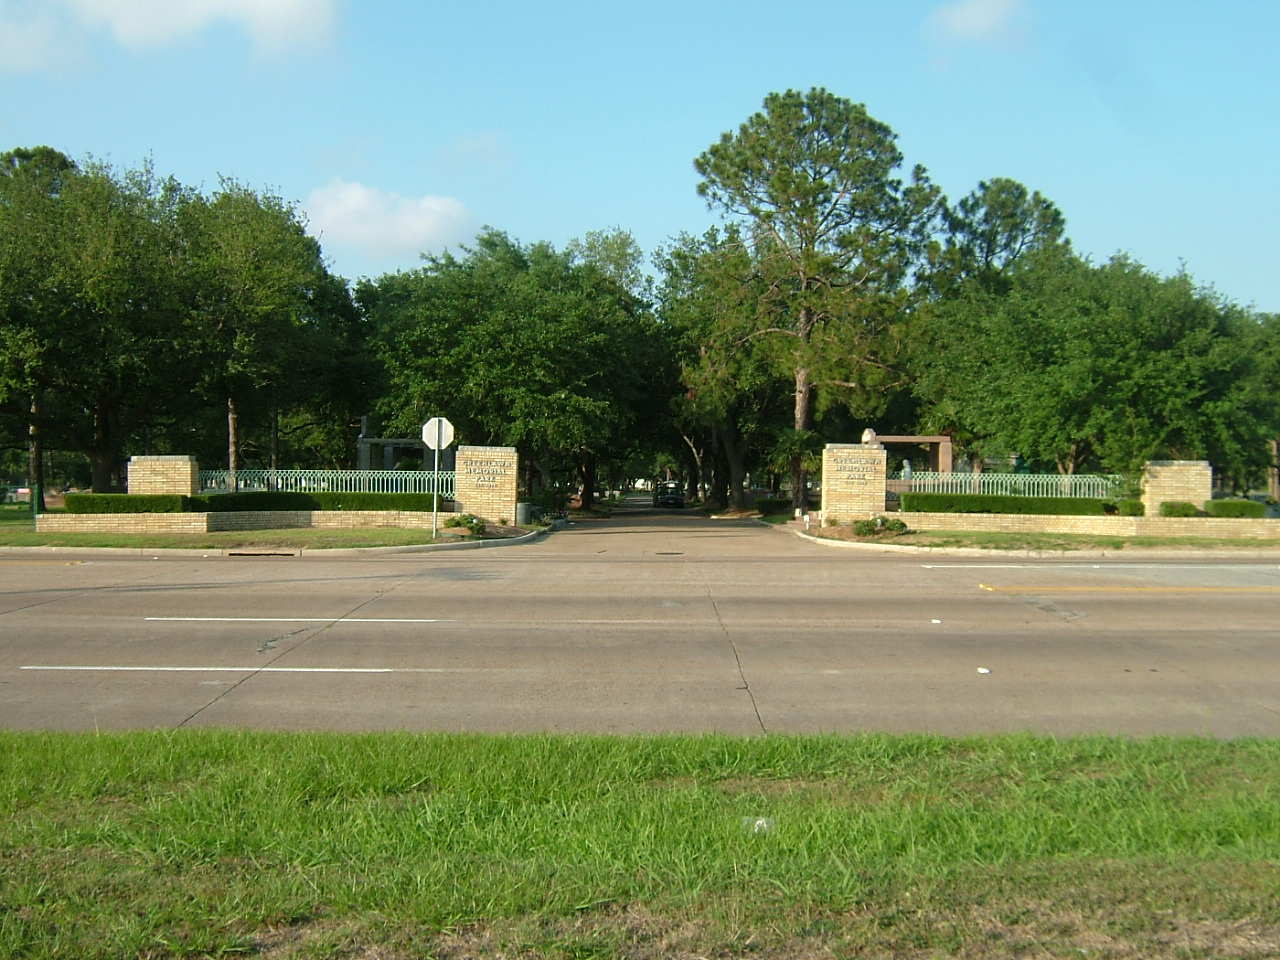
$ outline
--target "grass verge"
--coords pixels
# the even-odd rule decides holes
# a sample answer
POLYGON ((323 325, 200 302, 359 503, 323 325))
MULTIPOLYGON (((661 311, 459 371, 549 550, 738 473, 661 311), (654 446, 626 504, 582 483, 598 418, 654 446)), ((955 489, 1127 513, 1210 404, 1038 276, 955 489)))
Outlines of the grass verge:
POLYGON ((1170 548, 1175 549, 1220 548, 1280 551, 1280 539, 1269 539, 1186 537, 1154 537, 1146 536, 1124 537, 1083 534, 1025 533, 946 531, 916 531, 896 536, 857 537, 850 527, 813 528, 809 533, 831 539, 925 547, 967 547, 996 550, 1059 551, 1088 550, 1119 550, 1137 548, 1170 548))
POLYGON ((149 549, 180 548, 201 549, 271 548, 310 549, 421 545, 475 539, 467 536, 441 534, 436 540, 431 539, 430 531, 394 528, 367 528, 343 530, 285 529, 199 533, 141 534, 95 533, 37 533, 32 530, 0 527, 0 546, 103 547, 149 549))
POLYGON ((282 957, 684 957, 953 956, 1264 957, 1280 953, 1280 742, 1251 740, 888 736, 758 738, 285 734, 185 731, 104 735, 0 733, 0 955, 27 958, 168 957, 238 955, 282 957))

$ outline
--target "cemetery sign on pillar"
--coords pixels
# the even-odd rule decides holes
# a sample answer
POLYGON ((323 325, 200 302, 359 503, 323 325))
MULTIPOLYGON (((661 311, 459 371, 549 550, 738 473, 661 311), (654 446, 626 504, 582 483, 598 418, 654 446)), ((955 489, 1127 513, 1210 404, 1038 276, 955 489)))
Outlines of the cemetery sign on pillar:
POLYGON ((840 522, 866 518, 884 512, 886 504, 887 453, 883 446, 876 442, 860 444, 827 444, 823 456, 822 513, 824 519, 840 522))
POLYGON ((455 486, 455 501, 459 510, 479 516, 490 522, 510 521, 515 517, 518 469, 517 451, 512 447, 495 447, 461 446, 458 451, 455 486))

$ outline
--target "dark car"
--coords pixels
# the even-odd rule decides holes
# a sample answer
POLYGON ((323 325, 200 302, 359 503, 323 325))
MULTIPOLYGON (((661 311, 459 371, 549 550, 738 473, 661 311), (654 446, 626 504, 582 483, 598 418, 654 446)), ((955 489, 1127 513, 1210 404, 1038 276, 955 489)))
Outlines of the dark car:
POLYGON ((658 507, 669 507, 684 508, 684 494, 682 484, 677 481, 661 481, 655 484, 653 494, 653 506, 658 507))

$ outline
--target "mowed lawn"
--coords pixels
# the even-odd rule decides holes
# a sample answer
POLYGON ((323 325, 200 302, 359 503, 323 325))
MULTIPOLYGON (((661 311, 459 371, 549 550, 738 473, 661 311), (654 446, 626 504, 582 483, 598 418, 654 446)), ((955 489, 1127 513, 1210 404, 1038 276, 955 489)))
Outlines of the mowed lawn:
POLYGON ((1271 957, 1280 954, 1280 742, 1254 740, 1003 737, 958 739, 884 735, 762 738, 288 734, 185 731, 105 735, 0 733, 0 956, 88 958, 233 956, 294 957, 678 957, 1271 957))

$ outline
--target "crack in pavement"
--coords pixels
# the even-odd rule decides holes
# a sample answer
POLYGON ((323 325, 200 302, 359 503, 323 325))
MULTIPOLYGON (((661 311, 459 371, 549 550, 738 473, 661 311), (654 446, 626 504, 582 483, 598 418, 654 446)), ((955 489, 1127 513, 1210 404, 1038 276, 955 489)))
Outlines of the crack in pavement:
POLYGON ((738 649, 720 613, 717 602, 712 592, 710 583, 704 579, 704 587, 708 599, 715 614, 716 621, 733 655, 741 684, 737 689, 746 692, 761 732, 767 734, 768 730, 761 715, 755 695, 746 676, 738 649))
POLYGON ((310 631, 310 634, 297 644, 281 651, 269 660, 258 666, 214 697, 210 701, 193 712, 175 726, 182 728, 250 680, 258 676, 287 655, 296 651, 309 642, 329 630, 361 609, 391 593, 410 580, 418 578, 417 572, 400 576, 399 581, 384 589, 379 590, 344 613, 318 628, 302 628, 284 637, 278 637, 264 643, 259 649, 259 653, 269 652, 278 640, 310 631))

